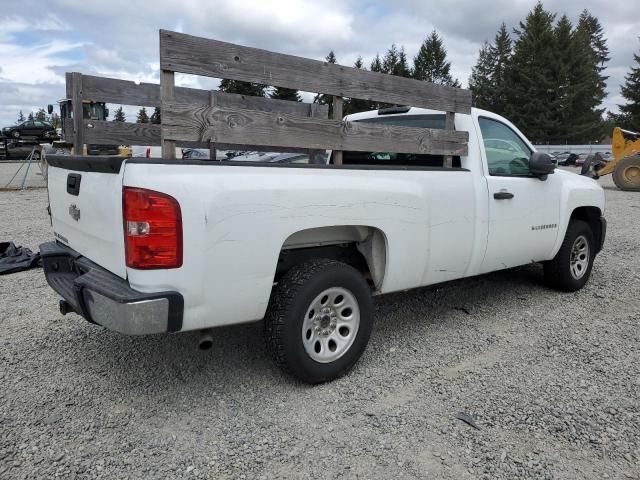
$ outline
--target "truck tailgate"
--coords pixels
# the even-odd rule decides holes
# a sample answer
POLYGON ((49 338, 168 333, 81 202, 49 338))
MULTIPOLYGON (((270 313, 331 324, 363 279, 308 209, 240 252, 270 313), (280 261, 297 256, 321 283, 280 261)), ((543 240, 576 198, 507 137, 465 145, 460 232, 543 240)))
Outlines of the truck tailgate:
MULTIPOLYGON (((50 165, 48 169, 48 184, 52 223, 55 238, 102 267, 121 277, 126 278, 122 212, 122 168, 119 172, 81 171, 50 165)), ((60 165, 61 161, 53 164, 60 165)))

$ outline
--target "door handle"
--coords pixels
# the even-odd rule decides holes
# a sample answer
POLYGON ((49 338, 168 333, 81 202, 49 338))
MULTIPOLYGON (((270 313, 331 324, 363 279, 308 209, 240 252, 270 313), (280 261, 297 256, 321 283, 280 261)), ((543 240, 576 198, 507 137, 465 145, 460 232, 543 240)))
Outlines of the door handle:
POLYGON ((514 196, 514 194, 506 191, 502 191, 498 192, 495 192, 493 195, 494 199, 500 200, 507 199, 512 199, 514 196))

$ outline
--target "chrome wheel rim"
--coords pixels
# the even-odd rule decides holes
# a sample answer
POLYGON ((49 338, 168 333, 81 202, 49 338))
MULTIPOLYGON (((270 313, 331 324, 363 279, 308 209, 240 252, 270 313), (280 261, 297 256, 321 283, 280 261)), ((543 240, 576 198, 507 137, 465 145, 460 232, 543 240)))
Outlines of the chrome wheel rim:
POLYGON ((342 357, 349 349, 355 340, 358 331, 360 320, 360 310, 355 296, 347 289, 340 287, 333 287, 323 291, 312 301, 306 312, 302 328, 302 339, 305 350, 312 359, 320 363, 330 363, 342 357))
POLYGON ((584 276, 588 268, 589 262, 589 256, 590 254, 588 241, 584 235, 580 235, 575 240, 571 249, 570 260, 570 270, 574 279, 579 280, 584 276))

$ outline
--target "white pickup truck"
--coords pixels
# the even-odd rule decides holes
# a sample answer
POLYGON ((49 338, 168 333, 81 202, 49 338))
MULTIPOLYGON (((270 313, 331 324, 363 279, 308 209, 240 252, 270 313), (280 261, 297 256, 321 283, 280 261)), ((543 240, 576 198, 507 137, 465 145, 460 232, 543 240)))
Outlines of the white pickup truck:
MULTIPOLYGON (((595 256, 602 248, 606 230, 603 189, 592 179, 555 169, 547 155, 538 153, 523 134, 505 118, 476 108, 470 114, 455 115, 455 129, 469 131, 468 156, 453 157, 453 168, 443 168, 443 156, 352 152, 343 152, 343 165, 256 162, 64 157, 51 158, 48 175, 50 213, 55 241, 41 245, 47 281, 62 296, 61 313, 76 312, 91 322, 125 334, 148 334, 197 330, 264 319, 266 341, 277 362, 296 377, 312 383, 330 380, 346 372, 362 355, 372 329, 374 295, 415 288, 542 261, 547 285, 572 292, 587 283, 595 256)), ((375 122, 414 127, 444 128, 445 116, 442 112, 417 108, 396 108, 347 116, 348 122, 375 122)))

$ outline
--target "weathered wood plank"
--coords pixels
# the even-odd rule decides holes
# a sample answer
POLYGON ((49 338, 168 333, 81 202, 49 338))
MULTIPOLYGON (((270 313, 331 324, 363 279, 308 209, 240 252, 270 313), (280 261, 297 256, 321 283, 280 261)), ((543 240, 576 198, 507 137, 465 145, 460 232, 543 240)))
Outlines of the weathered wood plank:
MULTIPOLYGON (((451 112, 446 112, 445 121, 445 129, 451 131, 455 130, 455 113, 451 112)), ((451 168, 453 164, 453 159, 452 155, 445 155, 443 161, 443 166, 446 168, 451 168)))
MULTIPOLYGON (((88 75, 83 75, 83 82, 85 86, 83 93, 83 99, 88 100, 127 105, 131 105, 151 107, 160 107, 161 103, 160 92, 160 85, 151 83, 141 83, 137 84, 132 81, 100 77, 88 75)), ((192 103, 208 103, 209 91, 182 87, 175 87, 175 97, 177 101, 192 103)))
POLYGON ((227 109, 218 106, 212 107, 168 102, 164 105, 162 131, 165 138, 174 140, 239 144, 251 139, 252 143, 265 146, 356 151, 376 151, 410 153, 425 153, 445 155, 467 155, 468 132, 405 127, 359 122, 347 122, 295 116, 281 113, 261 112, 251 110, 227 109))
POLYGON ((295 56, 282 54, 160 29, 160 69, 213 77, 246 81, 319 93, 377 101, 388 103, 464 113, 471 113, 471 91, 452 87, 437 85, 427 82, 363 70, 295 56))
POLYGON ((73 117, 73 128, 74 132, 73 139, 73 153, 77 155, 83 155, 85 142, 84 133, 83 117, 82 90, 82 74, 75 72, 71 74, 71 78, 67 77, 67 83, 71 83, 71 94, 73 117))
MULTIPOLYGON (((333 96, 333 107, 332 118, 336 120, 342 120, 343 116, 343 98, 338 96, 333 96)), ((343 151, 339 150, 332 151, 333 163, 337 165, 343 165, 343 151)))
MULTIPOLYGON (((173 71, 165 70, 161 70, 160 75, 161 108, 161 111, 165 111, 167 104, 175 100, 175 76, 173 71)), ((175 141, 166 138, 163 128, 161 130, 161 142, 162 158, 168 160, 172 160, 176 158, 176 154, 175 151, 176 145, 175 141)))
POLYGON ((143 145, 156 146, 161 145, 161 130, 160 125, 147 123, 135 123, 111 121, 104 121, 84 120, 85 132, 85 138, 87 143, 96 144, 139 145, 143 145))
POLYGON ((72 119, 66 117, 63 121, 62 130, 64 140, 69 143, 73 143, 75 138, 73 130, 73 126, 72 119))
MULTIPOLYGON (((161 146, 161 127, 157 124, 147 124, 123 122, 104 121, 84 120, 86 143, 98 144, 136 145, 151 146, 161 146)), ((295 153, 308 153, 308 148, 295 148, 275 149, 270 146, 265 146, 241 144, 216 143, 216 149, 221 150, 262 151, 266 152, 273 151, 279 151, 295 153)), ((210 142, 176 141, 176 146, 188 148, 199 148, 206 149, 210 147, 210 142)))
MULTIPOLYGON (((312 108, 315 116, 328 116, 328 106, 260 97, 248 96, 217 91, 205 90, 182 87, 175 87, 175 100, 182 103, 209 104, 210 91, 215 95, 218 105, 228 108, 241 108, 266 111, 278 111, 306 116, 312 108)), ((89 75, 83 75, 83 99, 118 104, 152 107, 161 107, 160 84, 144 83, 137 84, 131 81, 93 76, 89 75)))

